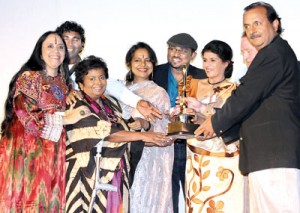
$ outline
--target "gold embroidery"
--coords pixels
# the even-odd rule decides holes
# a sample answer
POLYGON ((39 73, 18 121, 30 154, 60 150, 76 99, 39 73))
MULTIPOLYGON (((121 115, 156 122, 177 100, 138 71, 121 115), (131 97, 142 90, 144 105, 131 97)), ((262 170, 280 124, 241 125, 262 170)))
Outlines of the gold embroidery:
POLYGON ((211 156, 220 157, 233 157, 239 155, 239 150, 236 151, 232 153, 223 152, 217 153, 219 152, 211 152, 201 148, 195 147, 194 146, 187 144, 189 145, 187 145, 190 150, 195 153, 201 155, 211 156))

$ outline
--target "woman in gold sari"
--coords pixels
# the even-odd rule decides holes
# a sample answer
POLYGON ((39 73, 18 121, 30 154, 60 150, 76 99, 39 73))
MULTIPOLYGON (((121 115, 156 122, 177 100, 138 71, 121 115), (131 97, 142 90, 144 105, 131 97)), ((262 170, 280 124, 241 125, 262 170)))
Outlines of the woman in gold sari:
MULTIPOLYGON (((186 212, 244 212, 244 178, 240 173, 238 168, 239 152, 239 141, 234 141, 227 146, 221 137, 215 137, 204 141, 201 141, 195 138, 187 140, 187 154, 186 177, 186 212)), ((207 117, 211 115, 224 104, 236 87, 234 83, 229 82, 226 78, 230 78, 233 70, 232 51, 230 47, 227 43, 217 40, 213 40, 206 45, 202 51, 203 65, 208 78, 199 80, 187 78, 187 96, 186 100, 188 105, 187 113, 195 115, 194 120, 195 123, 200 123, 207 117)))

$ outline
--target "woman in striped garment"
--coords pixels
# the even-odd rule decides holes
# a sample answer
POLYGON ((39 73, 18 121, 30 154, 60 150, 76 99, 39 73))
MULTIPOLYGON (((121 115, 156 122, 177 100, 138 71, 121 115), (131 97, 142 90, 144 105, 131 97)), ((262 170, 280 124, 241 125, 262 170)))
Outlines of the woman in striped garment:
MULTIPOLYGON (((83 96, 83 100, 78 100, 75 105, 70 107, 86 106, 91 110, 91 115, 72 125, 67 126, 67 133, 68 137, 67 148, 67 181, 66 186, 67 212, 88 212, 89 205, 95 180, 95 146, 100 140, 104 138, 104 142, 102 150, 101 169, 101 183, 108 183, 117 186, 117 192, 98 191, 93 208, 93 212, 128 212, 129 207, 128 192, 129 187, 128 176, 130 170, 129 165, 129 158, 130 144, 128 142, 141 140, 145 142, 151 142, 159 146, 164 146, 168 138, 165 134, 150 132, 130 132, 126 123, 121 117, 122 113, 119 103, 115 98, 104 95, 107 83, 108 73, 108 69, 105 62, 101 59, 94 56, 89 56, 78 64, 75 68, 76 82, 78 84, 83 96)), ((151 129, 148 122, 142 122, 144 129, 151 129)))

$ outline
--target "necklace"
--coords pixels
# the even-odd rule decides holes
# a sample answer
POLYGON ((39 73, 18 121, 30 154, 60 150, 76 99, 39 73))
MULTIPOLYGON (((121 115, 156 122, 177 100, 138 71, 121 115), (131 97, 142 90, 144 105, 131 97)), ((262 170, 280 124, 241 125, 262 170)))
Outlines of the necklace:
POLYGON ((100 97, 99 100, 101 101, 97 102, 89 97, 88 95, 83 92, 84 98, 83 100, 89 105, 90 105, 94 112, 104 120, 112 124, 116 124, 118 121, 118 116, 115 114, 113 109, 109 101, 108 101, 104 98, 100 97))
POLYGON ((108 122, 113 124, 117 123, 118 119, 118 118, 115 114, 113 110, 112 110, 110 105, 109 102, 105 101, 105 99, 100 98, 100 100, 101 104, 99 105, 102 111, 106 117, 108 122))
POLYGON ((221 83, 227 79, 225 77, 224 79, 220 81, 215 83, 211 83, 209 80, 208 78, 208 84, 212 85, 216 85, 221 83))

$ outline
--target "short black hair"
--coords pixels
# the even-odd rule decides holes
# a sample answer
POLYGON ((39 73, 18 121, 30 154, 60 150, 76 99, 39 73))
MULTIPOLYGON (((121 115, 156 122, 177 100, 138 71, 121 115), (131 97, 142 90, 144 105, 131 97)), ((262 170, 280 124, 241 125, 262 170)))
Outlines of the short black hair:
POLYGON ((274 8, 273 7, 273 6, 267 3, 260 1, 251 4, 244 8, 245 13, 246 12, 250 10, 255 8, 262 7, 266 9, 267 13, 267 17, 270 23, 274 23, 272 22, 277 19, 279 23, 278 27, 277 32, 279 35, 284 31, 282 28, 281 23, 281 19, 274 8))
POLYGON ((230 78, 232 74, 233 70, 233 64, 234 62, 232 61, 233 53, 231 47, 226 43, 222 41, 218 40, 213 40, 204 46, 204 47, 201 53, 203 58, 204 53, 208 51, 218 55, 218 57, 220 57, 223 62, 229 62, 228 66, 226 67, 224 75, 225 75, 225 78, 230 78))
POLYGON ((82 83, 83 83, 83 77, 88 74, 89 70, 97 68, 102 69, 104 70, 104 74, 106 79, 110 78, 109 77, 107 64, 106 63, 102 58, 94 56, 95 55, 91 55, 85 58, 76 65, 75 65, 74 69, 75 75, 75 81, 77 84, 82 83))
POLYGON ((65 22, 56 28, 56 30, 59 34, 64 35, 62 34, 66 32, 70 32, 72 31, 76 32, 80 35, 83 48, 82 49, 84 48, 86 38, 85 37, 85 31, 81 25, 73 21, 67 21, 65 22))

